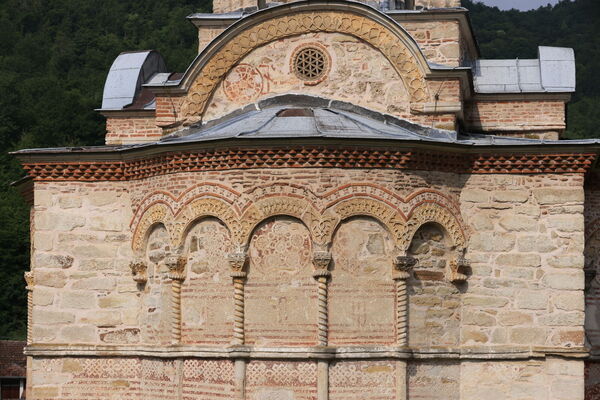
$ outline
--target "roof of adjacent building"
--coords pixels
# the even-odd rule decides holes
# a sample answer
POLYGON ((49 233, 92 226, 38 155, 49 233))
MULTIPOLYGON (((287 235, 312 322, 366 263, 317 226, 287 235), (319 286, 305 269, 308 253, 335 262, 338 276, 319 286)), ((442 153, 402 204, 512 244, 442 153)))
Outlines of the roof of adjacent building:
POLYGON ((166 72, 166 67, 163 59, 157 51, 149 51, 125 52, 119 55, 114 61, 109 71, 104 88, 102 106, 101 110, 120 110, 134 103, 142 89, 142 85, 148 82, 155 74, 166 72))
POLYGON ((479 93, 556 93, 570 93, 575 91, 576 85, 575 57, 573 49, 568 48, 546 47, 542 46, 538 48, 539 59, 482 60, 473 61, 473 75, 475 91, 479 93))
POLYGON ((0 341, 0 377, 16 377, 20 378, 26 376, 26 357, 23 352, 26 342, 22 341, 0 341))

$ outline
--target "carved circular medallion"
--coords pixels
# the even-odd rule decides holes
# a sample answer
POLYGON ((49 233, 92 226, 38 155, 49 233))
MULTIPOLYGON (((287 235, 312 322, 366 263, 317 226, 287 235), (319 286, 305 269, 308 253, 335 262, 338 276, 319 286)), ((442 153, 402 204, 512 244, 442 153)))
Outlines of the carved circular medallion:
POLYGON ((330 68, 331 62, 328 54, 322 46, 310 43, 312 44, 304 45, 295 50, 291 60, 291 66, 295 75, 307 85, 316 85, 325 79, 330 68))
POLYGON ((263 88, 264 79, 260 71, 251 65, 247 64, 239 64, 227 76, 223 83, 223 90, 228 98, 233 101, 246 102, 255 100, 260 94, 263 88))

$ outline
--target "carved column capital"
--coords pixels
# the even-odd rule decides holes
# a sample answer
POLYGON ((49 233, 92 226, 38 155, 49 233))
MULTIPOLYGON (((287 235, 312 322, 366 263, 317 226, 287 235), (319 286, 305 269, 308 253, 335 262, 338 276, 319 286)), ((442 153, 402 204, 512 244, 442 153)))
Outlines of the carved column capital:
POLYGON ((331 254, 328 252, 323 250, 313 251, 313 263, 315 270, 312 276, 316 279, 323 277, 328 278, 332 275, 329 270, 329 266, 331 262, 332 258, 331 254))
POLYGON ((465 268, 470 267, 470 261, 461 254, 455 259, 448 264, 450 269, 448 278, 451 282, 456 283, 467 281, 468 277, 464 272, 465 268))
POLYGON ((28 291, 32 291, 34 287, 34 278, 33 271, 28 271, 24 273, 24 278, 26 282, 27 285, 26 288, 28 291))
POLYGON ((131 270, 133 279, 136 282, 140 284, 144 284, 148 281, 147 272, 147 264, 143 261, 138 260, 131 262, 129 266, 131 270))
POLYGON ((168 274, 168 278, 175 280, 183 281, 185 278, 185 267, 187 260, 186 258, 178 255, 173 255, 165 257, 165 264, 169 270, 168 274))
POLYGON ((418 260, 411 256, 404 255, 400 255, 395 257, 393 261, 394 266, 393 270, 393 274, 392 278, 395 280, 407 280, 410 276, 410 272, 415 265, 417 264, 418 260))
POLYGON ((229 254, 227 258, 231 269, 231 278, 245 278, 247 275, 245 268, 247 261, 248 255, 247 257, 247 252, 243 251, 237 251, 229 254))

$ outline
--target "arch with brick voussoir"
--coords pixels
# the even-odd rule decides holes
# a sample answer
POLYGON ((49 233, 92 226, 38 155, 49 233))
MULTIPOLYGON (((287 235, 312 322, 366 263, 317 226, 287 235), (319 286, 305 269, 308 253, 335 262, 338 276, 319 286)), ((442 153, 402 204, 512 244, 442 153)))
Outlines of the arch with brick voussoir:
POLYGON ((426 59, 416 42, 400 25, 384 14, 364 4, 337 0, 329 2, 319 1, 300 1, 266 9, 255 13, 233 24, 206 47, 191 64, 178 86, 167 89, 175 93, 181 93, 185 95, 181 108, 182 122, 192 123, 201 119, 215 90, 232 68, 253 50, 274 41, 303 34, 319 32, 347 34, 360 39, 379 51, 388 59, 407 89, 412 104, 426 103, 431 99, 426 80, 431 71, 426 59))
POLYGON ((275 216, 289 216, 297 219, 306 226, 310 234, 312 243, 318 248, 327 249, 330 245, 336 230, 343 221, 359 216, 373 218, 383 225, 391 235, 399 252, 407 252, 414 235, 421 226, 428 223, 434 223, 440 226, 447 234, 454 248, 461 252, 465 249, 467 240, 462 220, 449 206, 432 201, 424 200, 413 206, 408 214, 401 211, 399 206, 377 197, 364 195, 347 197, 340 201, 332 201, 327 208, 321 210, 310 200, 298 195, 288 195, 281 193, 249 202, 240 216, 236 211, 237 207, 220 198, 203 195, 197 198, 190 199, 175 215, 168 204, 160 201, 152 203, 142 211, 137 223, 133 228, 132 249, 139 254, 143 250, 151 227, 158 223, 162 223, 168 231, 173 249, 179 249, 185 241, 186 234, 196 221, 209 216, 220 220, 230 233, 232 241, 237 248, 247 248, 252 232, 262 221, 275 216))
POLYGON ((467 243, 467 239, 462 221, 453 213, 447 208, 435 202, 423 202, 414 208, 408 217, 405 229, 402 236, 401 243, 401 250, 407 251, 411 244, 414 236, 421 227, 428 224, 434 224, 443 230, 450 240, 453 248, 460 252, 465 250, 467 243))

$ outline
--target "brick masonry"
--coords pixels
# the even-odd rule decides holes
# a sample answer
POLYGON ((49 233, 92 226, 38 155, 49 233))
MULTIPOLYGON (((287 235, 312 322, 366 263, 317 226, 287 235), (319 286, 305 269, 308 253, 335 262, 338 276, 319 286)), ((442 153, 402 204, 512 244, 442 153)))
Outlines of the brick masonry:
MULTIPOLYGON (((27 277, 32 310, 28 354, 28 399, 132 399, 367 400, 410 399, 594 400, 600 384, 598 364, 583 359, 600 344, 596 317, 599 281, 584 279, 584 272, 595 269, 598 249, 598 189, 584 182, 597 156, 593 153, 537 154, 471 154, 354 146, 279 146, 272 145, 179 151, 132 159, 24 162, 33 181, 31 276, 27 277)), ((320 14, 312 11, 273 30, 307 25, 306 30, 265 42, 233 58, 219 53, 222 65, 199 72, 188 93, 157 92, 155 116, 110 117, 107 121, 107 144, 149 143, 193 120, 212 120, 261 99, 288 93, 299 93, 341 100, 427 126, 454 130, 462 122, 467 129, 518 136, 556 138, 564 128, 564 100, 465 99, 466 88, 456 76, 432 79, 412 56, 399 61, 387 48, 373 46, 374 38, 389 38, 390 33, 370 19, 324 13, 354 27, 336 33, 320 14), (292 57, 304 45, 322 49, 328 62, 324 76, 307 84, 294 73, 292 57), (186 115, 207 105, 203 115, 186 115)), ((470 58, 459 20, 409 19, 402 24, 430 62, 456 67, 470 58)), ((458 0, 416 0, 417 7, 460 7, 458 0)), ((251 4, 215 1, 214 12, 227 12, 251 4)), ((201 49, 221 31, 213 27, 199 31, 201 49)), ((257 38, 243 33, 237 39, 238 50, 257 38)), ((271 33, 265 30, 253 32, 263 38, 271 33)))
MULTIPOLYGON (((471 176, 451 173, 356 169, 261 169, 163 175, 129 182, 40 182, 35 184, 33 251, 34 290, 33 341, 36 346, 108 345, 113 346, 167 346, 171 344, 171 285, 164 262, 174 247, 168 230, 158 224, 148 232, 143 257, 148 266, 148 282, 141 287, 133 281, 128 264, 138 255, 132 250, 132 235, 148 206, 161 197, 175 213, 198 198, 226 198, 234 211, 240 212, 263 199, 284 194, 308 198, 317 210, 354 198, 380 198, 408 215, 424 193, 462 216, 465 233, 470 237, 466 255, 471 263, 467 285, 448 283, 446 271, 455 254, 445 229, 428 224, 415 234, 409 252, 420 260, 409 283, 409 343, 419 353, 434 350, 518 352, 534 348, 568 352, 583 346, 583 176, 579 174, 471 176), (342 189, 348 181, 356 185, 342 189)), ((313 348, 317 339, 316 282, 311 276, 311 234, 299 219, 283 216, 267 219, 256 227, 250 240, 246 303, 246 344, 262 348, 313 348)), ((340 224, 333 237, 330 294, 330 345, 369 347, 394 345, 394 287, 390 275, 394 244, 386 227, 370 215, 356 216, 340 224)), ((182 345, 221 348, 232 344, 233 290, 228 266, 223 260, 233 247, 228 229, 215 218, 201 219, 186 228, 183 249, 188 264, 182 291, 182 345)), ((81 395, 89 385, 114 394, 132 384, 127 396, 170 396, 188 390, 215 399, 212 389, 224 387, 198 375, 191 383, 172 383, 171 371, 185 371, 186 363, 210 362, 186 358, 178 360, 111 358, 105 360, 88 359, 86 366, 124 372, 112 381, 83 375, 59 375, 49 382, 45 367, 31 369, 33 398, 71 399, 81 395), (131 382, 126 369, 104 366, 124 362, 141 383, 131 382), (156 366, 160 374, 144 380, 145 363, 156 366)), ((551 380, 562 362, 575 379, 583 380, 583 361, 522 361, 419 362, 408 369, 408 391, 418 398, 434 398, 417 374, 426 374, 433 384, 465 399, 492 393, 505 382, 490 380, 485 389, 465 377, 523 368, 525 376, 532 367, 541 378, 551 380), (451 377, 436 382, 435 376, 451 377)), ((315 367, 304 361, 267 363, 249 362, 247 398, 315 398, 316 385, 310 375, 315 367), (285 384, 252 380, 253 367, 289 371, 291 381, 297 368, 306 365, 300 382, 285 384)), ((333 398, 354 398, 352 394, 376 382, 381 391, 372 392, 373 399, 394 395, 396 361, 337 361, 329 366, 333 398), (358 376, 343 378, 354 370, 358 376)), ((69 361, 61 357, 33 363, 49 363, 62 372, 69 361)), ((534 390, 536 382, 525 379, 522 390, 534 390)), ((535 399, 555 398, 549 390, 535 399)))

